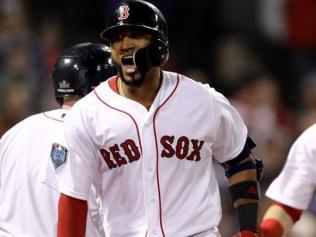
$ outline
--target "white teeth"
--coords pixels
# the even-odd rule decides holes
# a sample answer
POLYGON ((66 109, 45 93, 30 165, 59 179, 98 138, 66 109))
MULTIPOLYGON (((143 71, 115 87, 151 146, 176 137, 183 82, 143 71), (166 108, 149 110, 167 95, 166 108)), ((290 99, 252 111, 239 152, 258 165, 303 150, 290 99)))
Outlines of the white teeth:
POLYGON ((122 65, 123 71, 125 71, 127 73, 132 73, 136 71, 136 66, 134 65, 122 65))
POLYGON ((132 73, 136 71, 136 65, 134 64, 133 57, 131 56, 126 56, 121 59, 122 67, 123 71, 127 73, 132 73))

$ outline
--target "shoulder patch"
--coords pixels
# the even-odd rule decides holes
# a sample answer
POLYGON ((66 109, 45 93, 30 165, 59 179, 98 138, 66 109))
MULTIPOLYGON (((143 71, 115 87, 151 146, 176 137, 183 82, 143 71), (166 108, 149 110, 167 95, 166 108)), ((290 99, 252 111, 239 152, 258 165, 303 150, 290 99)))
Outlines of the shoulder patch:
POLYGON ((53 143, 50 156, 55 170, 58 168, 67 161, 67 156, 68 150, 63 146, 59 144, 55 143, 53 143))

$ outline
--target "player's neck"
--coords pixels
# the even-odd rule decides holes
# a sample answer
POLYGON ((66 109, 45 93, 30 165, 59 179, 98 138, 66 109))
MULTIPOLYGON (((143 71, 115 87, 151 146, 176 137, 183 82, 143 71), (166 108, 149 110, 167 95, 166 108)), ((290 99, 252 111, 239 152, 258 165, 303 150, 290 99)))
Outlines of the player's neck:
POLYGON ((64 101, 62 107, 62 109, 69 110, 70 110, 73 105, 81 98, 77 96, 71 96, 69 97, 64 97, 64 101))
POLYGON ((63 104, 62 107, 62 109, 66 110, 70 110, 72 106, 71 105, 67 105, 63 104))
POLYGON ((119 79, 118 84, 119 91, 121 95, 126 97, 127 98, 134 100, 142 104, 147 108, 150 107, 154 100, 158 92, 161 85, 162 79, 162 72, 160 69, 156 68, 154 70, 150 70, 147 74, 145 79, 141 86, 137 87, 129 86, 125 84, 119 79))

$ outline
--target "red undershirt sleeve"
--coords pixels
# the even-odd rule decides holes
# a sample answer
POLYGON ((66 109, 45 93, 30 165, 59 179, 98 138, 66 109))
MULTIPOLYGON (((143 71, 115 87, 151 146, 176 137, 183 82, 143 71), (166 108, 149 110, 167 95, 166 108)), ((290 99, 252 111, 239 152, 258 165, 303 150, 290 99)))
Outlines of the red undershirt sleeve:
POLYGON ((302 210, 295 209, 293 208, 278 202, 274 202, 268 210, 266 214, 269 212, 268 216, 265 216, 263 221, 261 222, 260 227, 264 237, 280 237, 287 233, 292 228, 293 224, 297 222, 302 214, 302 210), (281 208, 284 212, 276 211, 276 207, 281 208))
POLYGON ((87 201, 78 199, 62 194, 61 195, 59 200, 58 209, 58 216, 57 233, 57 237, 85 237, 86 226, 87 212, 88 208, 87 201))

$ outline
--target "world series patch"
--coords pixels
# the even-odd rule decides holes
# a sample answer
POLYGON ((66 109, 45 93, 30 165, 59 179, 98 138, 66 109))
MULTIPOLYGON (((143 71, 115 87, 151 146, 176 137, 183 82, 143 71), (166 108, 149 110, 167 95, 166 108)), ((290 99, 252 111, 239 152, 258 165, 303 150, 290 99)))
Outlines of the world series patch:
POLYGON ((67 149, 63 146, 59 144, 55 143, 53 143, 51 151, 51 159, 55 170, 67 161, 67 153, 68 153, 67 149))

